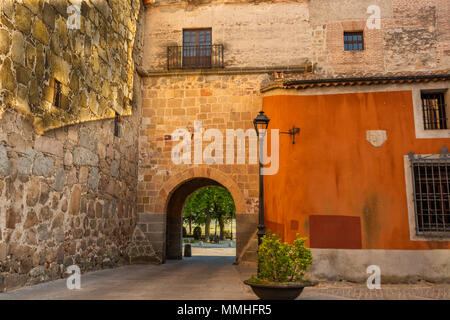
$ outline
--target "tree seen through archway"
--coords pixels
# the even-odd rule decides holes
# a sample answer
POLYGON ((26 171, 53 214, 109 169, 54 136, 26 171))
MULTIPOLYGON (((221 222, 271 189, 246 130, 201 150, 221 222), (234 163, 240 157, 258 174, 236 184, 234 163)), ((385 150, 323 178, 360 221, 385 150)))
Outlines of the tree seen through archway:
MULTIPOLYGON (((210 234, 211 221, 215 220, 219 228, 219 240, 225 240, 225 227, 226 223, 232 223, 236 216, 236 211, 233 199, 230 193, 226 188, 218 186, 208 186, 200 189, 193 193, 186 201, 183 211, 183 220, 187 227, 187 231, 191 236, 193 233, 193 225, 198 226, 204 226, 204 240, 209 242, 210 234)), ((232 234, 232 225, 230 231, 232 234)))

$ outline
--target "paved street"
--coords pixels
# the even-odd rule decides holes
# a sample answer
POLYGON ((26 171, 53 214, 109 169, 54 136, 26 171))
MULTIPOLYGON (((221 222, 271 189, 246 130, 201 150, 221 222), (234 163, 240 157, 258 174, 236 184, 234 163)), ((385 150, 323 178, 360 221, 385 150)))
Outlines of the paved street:
MULTIPOLYGON (((0 300, 21 299, 171 299, 176 300, 180 299, 199 300, 205 299, 222 300, 236 299, 251 300, 256 298, 249 288, 241 282, 255 272, 254 266, 248 265, 233 266, 234 256, 234 248, 217 249, 193 248, 193 257, 178 261, 169 261, 163 265, 141 265, 127 266, 114 269, 97 271, 81 275, 81 290, 67 290, 66 285, 66 280, 59 280, 28 287, 5 293, 0 293, 0 300)), ((417 284, 413 285, 383 285, 381 290, 368 290, 364 285, 345 283, 321 283, 313 288, 306 288, 299 299, 450 299, 450 285, 417 284)))

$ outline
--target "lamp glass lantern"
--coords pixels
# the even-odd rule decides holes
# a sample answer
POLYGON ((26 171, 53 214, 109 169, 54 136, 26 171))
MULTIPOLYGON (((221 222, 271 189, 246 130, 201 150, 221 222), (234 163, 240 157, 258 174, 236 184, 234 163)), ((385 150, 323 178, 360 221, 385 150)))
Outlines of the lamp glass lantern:
POLYGON ((265 134, 266 134, 267 130, 270 120, 264 113, 265 112, 261 110, 258 115, 253 121, 253 122, 257 135, 260 139, 264 138, 265 134))

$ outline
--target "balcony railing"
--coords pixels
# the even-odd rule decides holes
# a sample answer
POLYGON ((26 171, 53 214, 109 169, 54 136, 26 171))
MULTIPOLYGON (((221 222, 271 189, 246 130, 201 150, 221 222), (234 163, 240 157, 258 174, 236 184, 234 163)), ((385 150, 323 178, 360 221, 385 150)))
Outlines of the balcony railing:
POLYGON ((167 66, 168 70, 179 69, 192 69, 215 68, 223 68, 223 45, 200 45, 196 46, 171 46, 167 47, 167 66))

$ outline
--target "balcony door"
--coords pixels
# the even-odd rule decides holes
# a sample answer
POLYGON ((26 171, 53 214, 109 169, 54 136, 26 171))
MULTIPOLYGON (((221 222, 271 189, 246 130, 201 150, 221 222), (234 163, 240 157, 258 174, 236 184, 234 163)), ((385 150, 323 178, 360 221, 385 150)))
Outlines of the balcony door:
POLYGON ((183 68, 211 68, 211 29, 184 29, 183 32, 183 68))

